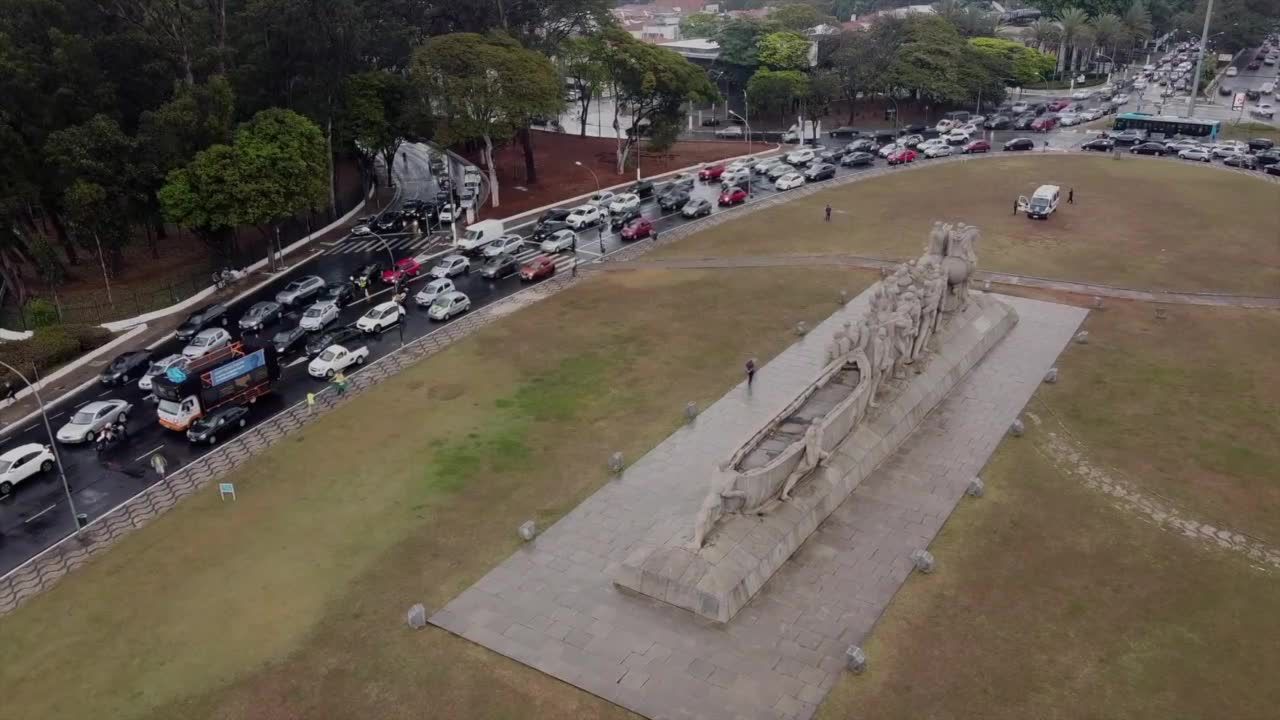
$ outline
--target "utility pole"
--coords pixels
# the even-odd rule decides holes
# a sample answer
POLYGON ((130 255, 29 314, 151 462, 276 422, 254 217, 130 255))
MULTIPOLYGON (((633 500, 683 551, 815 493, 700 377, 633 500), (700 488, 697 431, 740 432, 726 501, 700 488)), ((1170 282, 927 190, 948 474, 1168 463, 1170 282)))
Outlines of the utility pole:
POLYGON ((1205 52, 1208 38, 1210 22, 1213 8, 1213 0, 1208 0, 1197 58, 1191 91, 1188 101, 1187 110, 1187 117, 1190 118, 1194 116, 1195 103, 1199 88, 1205 52))
POLYGON ((99 256, 101 269, 103 273, 105 286, 109 304, 114 307, 108 273, 103 254, 98 233, 96 231, 93 233, 99 256))

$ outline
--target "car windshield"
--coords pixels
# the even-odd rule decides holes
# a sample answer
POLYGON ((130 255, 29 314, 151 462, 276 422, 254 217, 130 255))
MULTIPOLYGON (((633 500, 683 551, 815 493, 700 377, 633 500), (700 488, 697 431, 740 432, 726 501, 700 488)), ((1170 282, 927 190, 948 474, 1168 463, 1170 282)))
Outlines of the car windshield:
POLYGON ((195 347, 203 347, 212 343, 213 339, 211 336, 198 335, 192 340, 191 345, 195 347))
POLYGON ((452 297, 447 295, 437 298, 433 303, 433 307, 437 307, 443 309, 447 309, 452 303, 452 297))
POLYGON ((294 281, 289 283, 285 290, 295 291, 300 289, 304 286, 304 282, 299 280, 300 281, 294 281))
POLYGON ((74 425, 86 425, 91 424, 94 420, 94 413, 86 411, 79 411, 71 418, 70 423, 74 425))
POLYGON ((0 473, 4 473, 8 471, 12 464, 9 460, 0 460, 0 473))
POLYGON ((192 430, 198 433, 210 429, 216 422, 216 416, 210 415, 206 415, 196 420, 192 426, 192 430))
POLYGON ((288 342, 291 338, 291 331, 283 331, 276 334, 273 339, 273 343, 284 343, 288 342))
POLYGON ((323 312, 323 308, 314 308, 314 307, 307 310, 305 314, 306 317, 319 317, 323 312))
POLYGON ((336 352, 331 350, 325 350, 321 355, 319 359, 322 361, 327 362, 332 361, 336 356, 336 352))
POLYGON ((1046 209, 1048 206, 1048 201, 1044 199, 1036 198, 1032 200, 1030 205, 1032 209, 1037 211, 1046 209))

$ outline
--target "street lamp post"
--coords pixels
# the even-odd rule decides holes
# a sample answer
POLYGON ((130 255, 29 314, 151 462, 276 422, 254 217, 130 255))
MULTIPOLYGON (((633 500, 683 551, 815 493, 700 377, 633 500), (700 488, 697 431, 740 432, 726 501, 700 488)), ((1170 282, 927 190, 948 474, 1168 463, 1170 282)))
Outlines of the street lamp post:
POLYGON ((1195 67, 1191 93, 1188 99, 1187 112, 1187 117, 1192 118, 1194 114, 1196 99, 1199 89, 1204 57, 1208 40, 1210 23, 1213 7, 1213 0, 1208 0, 1199 48, 1197 54, 1197 61, 1195 67))
POLYGON ((47 413, 37 386, 33 384, 21 373, 12 366, 0 360, 0 364, 22 380, 31 390, 37 402, 41 417, 50 441, 50 446, 72 517, 75 535, 79 536, 82 529, 79 515, 76 508, 69 484, 67 480, 57 447, 56 438, 52 430, 47 413))
POLYGON ((583 168, 590 172, 595 182, 597 189, 597 194, 599 194, 601 190, 599 179, 597 175, 594 170, 589 167, 585 165, 580 161, 575 161, 574 164, 579 167, 583 168))
MULTIPOLYGON (((751 129, 749 123, 746 118, 737 114, 730 110, 729 113, 742 119, 745 127, 748 140, 748 155, 750 155, 751 144, 750 146, 751 129)), ((754 170, 751 177, 749 177, 748 181, 747 192, 749 196, 752 193, 754 180, 754 170)))
POLYGON ((744 115, 742 117, 746 130, 748 155, 751 155, 752 145, 752 140, 749 122, 749 100, 747 90, 743 89, 744 105, 744 115))

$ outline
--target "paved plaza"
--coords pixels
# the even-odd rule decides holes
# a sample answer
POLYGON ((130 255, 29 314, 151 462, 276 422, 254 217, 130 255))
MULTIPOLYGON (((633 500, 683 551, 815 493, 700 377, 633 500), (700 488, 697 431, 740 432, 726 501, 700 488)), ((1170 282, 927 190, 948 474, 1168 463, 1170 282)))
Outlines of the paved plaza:
POLYGON ((753 389, 740 384, 546 531, 432 616, 431 623, 650 718, 809 718, 843 671, 845 649, 861 643, 911 570, 910 552, 927 547, 1087 313, 1080 308, 999 295, 1016 310, 1021 320, 887 462, 869 476, 731 622, 721 626, 681 609, 617 589, 611 582, 612 572, 655 525, 686 513, 691 524, 713 465, 779 412, 816 376, 825 363, 827 343, 846 319, 854 320, 866 309, 864 293, 759 370, 753 389))

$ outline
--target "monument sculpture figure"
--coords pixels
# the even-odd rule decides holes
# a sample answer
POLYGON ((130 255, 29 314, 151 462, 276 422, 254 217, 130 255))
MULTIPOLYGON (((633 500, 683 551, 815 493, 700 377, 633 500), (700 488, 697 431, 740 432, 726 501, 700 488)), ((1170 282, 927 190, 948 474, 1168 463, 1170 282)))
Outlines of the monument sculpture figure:
POLYGON ((790 499, 790 493, 798 481, 807 475, 826 459, 829 454, 821 449, 819 430, 816 421, 812 421, 803 436, 803 452, 800 462, 787 479, 779 498, 785 501, 790 499))

